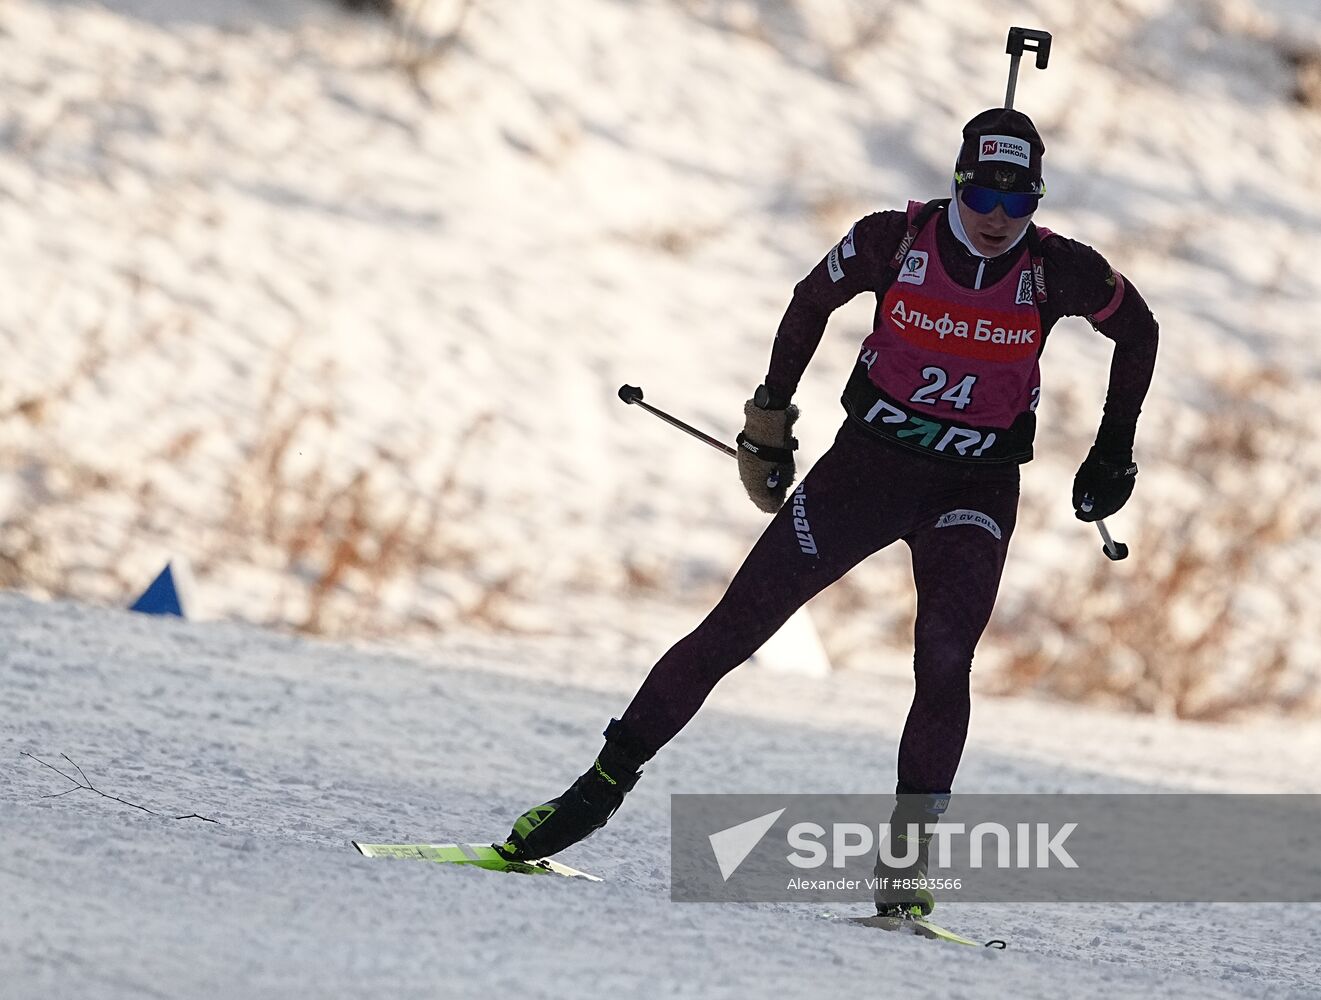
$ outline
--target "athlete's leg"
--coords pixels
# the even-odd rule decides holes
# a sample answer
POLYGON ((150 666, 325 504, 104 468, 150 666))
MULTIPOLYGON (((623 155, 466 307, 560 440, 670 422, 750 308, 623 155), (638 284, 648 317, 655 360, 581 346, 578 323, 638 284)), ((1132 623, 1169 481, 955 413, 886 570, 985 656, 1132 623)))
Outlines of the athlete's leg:
POLYGON ((926 519, 922 526, 905 537, 911 549, 918 602, 915 630, 915 695, 901 739, 898 766, 898 790, 902 793, 949 793, 966 739, 970 713, 970 673, 974 650, 993 609, 1016 516, 1018 493, 1017 467, 981 476, 945 508, 926 519))
POLYGON ((991 615, 1015 518, 1019 478, 1014 470, 971 470, 962 474, 969 482, 945 494, 945 505, 929 511, 921 526, 904 537, 911 549, 918 604, 915 632, 915 693, 899 747, 897 801, 890 818, 890 857, 911 859, 909 863, 893 868, 877 855, 875 900, 880 914, 929 913, 935 904, 933 893, 919 881, 926 873, 932 826, 944 811, 966 739, 970 712, 970 671, 974 649, 991 615))
POLYGON ((911 498, 895 485, 904 481, 886 463, 907 460, 895 448, 868 439, 847 424, 834 445, 819 461, 773 519, 738 570, 723 598, 694 631, 674 645, 655 665, 619 721, 653 754, 686 725, 721 678, 751 657, 800 606, 869 555, 894 541, 913 525, 911 498))
POLYGON ((623 715, 605 728, 606 745, 592 766, 564 794, 519 816, 502 850, 510 857, 545 857, 577 842, 606 823, 639 777, 641 766, 690 721, 718 680, 751 656, 801 605, 865 557, 914 529, 921 509, 920 476, 914 476, 914 458, 845 423, 833 444, 774 518, 733 579, 724 597, 696 630, 671 648, 655 665, 623 715))

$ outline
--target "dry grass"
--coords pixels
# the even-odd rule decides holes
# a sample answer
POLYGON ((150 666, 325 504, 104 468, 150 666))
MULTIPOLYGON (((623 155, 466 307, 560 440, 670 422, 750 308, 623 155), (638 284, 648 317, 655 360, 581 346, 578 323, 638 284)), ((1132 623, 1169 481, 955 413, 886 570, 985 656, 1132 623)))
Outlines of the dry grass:
POLYGON ((1296 73, 1296 82, 1292 97, 1297 103, 1314 110, 1321 110, 1321 50, 1294 49, 1287 52, 1285 57, 1296 73))
MULTIPOLYGON (((25 394, 0 413, 0 463, 19 483, 14 502, 0 517, 0 587, 28 590, 51 596, 69 595, 77 590, 77 572, 86 568, 71 564, 42 522, 42 514, 51 507, 88 501, 111 492, 129 492, 133 488, 119 470, 95 466, 67 455, 51 428, 54 416, 71 401, 79 389, 103 376, 111 354, 100 327, 92 327, 84 336, 81 354, 63 377, 36 392, 25 394)), ((105 572, 118 583, 123 583, 113 563, 105 572)))
POLYGON ((340 438, 333 372, 318 372, 313 393, 294 394, 296 341, 271 360, 271 372, 239 461, 217 468, 204 446, 218 435, 237 432, 184 414, 177 432, 134 462, 80 458, 66 445, 60 419, 82 388, 104 376, 109 353, 94 330, 68 375, 11 403, 0 415, 0 460, 11 473, 11 502, 0 518, 0 586, 53 597, 124 603, 146 582, 126 570, 144 550, 171 551, 190 559, 200 588, 216 577, 260 568, 282 580, 280 599, 254 610, 253 618, 265 624, 330 636, 375 635, 442 628, 458 622, 488 628, 517 628, 509 613, 518 603, 524 575, 519 570, 493 568, 470 525, 472 511, 481 504, 480 488, 464 475, 494 427, 490 412, 474 415, 447 440, 418 443, 411 449, 377 445, 355 463, 335 457, 333 446, 340 438), (160 476, 168 469, 211 479, 187 498, 165 496, 160 476), (427 482, 418 482, 418 469, 432 467, 430 449, 444 447, 449 462, 427 482))
POLYGON ((424 93, 423 76, 438 65, 459 40, 472 5, 472 0, 337 0, 339 5, 349 10, 380 15, 389 21, 392 33, 390 62, 405 73, 416 87, 424 93))
MULTIPOLYGON (((258 548, 291 581, 297 581, 298 613, 285 623, 303 632, 332 635, 381 635, 400 627, 399 611, 388 606, 387 591, 415 590, 428 570, 440 568, 465 572, 470 582, 483 581, 465 598, 460 619, 468 624, 499 628, 510 626, 502 612, 518 584, 518 574, 482 575, 482 553, 472 533, 462 529, 476 499, 463 477, 493 424, 493 414, 480 413, 456 431, 447 469, 435 483, 416 483, 414 470, 424 465, 424 446, 409 450, 376 445, 366 462, 343 468, 308 444, 334 435, 333 381, 323 380, 326 401, 317 406, 294 398, 284 387, 290 368, 286 360, 272 374, 259 415, 260 435, 247 446, 245 461, 230 471, 224 493, 230 500, 220 537, 258 548)), ((218 560, 233 556, 229 548, 213 551, 199 568, 199 576, 218 560)), ((447 622, 418 613, 407 625, 439 627, 447 622)))
POLYGON ((435 68, 459 40, 472 6, 471 0, 392 0, 391 18, 394 30, 394 41, 391 61, 405 72, 416 86, 421 87, 423 74, 435 68))
MULTIPOLYGON (((473 513, 486 501, 479 478, 470 475, 498 431, 492 413, 480 413, 455 428, 447 440, 372 449, 356 463, 335 457, 338 389, 332 372, 321 372, 314 393, 294 394, 296 342, 275 359, 240 460, 218 471, 219 503, 204 511, 170 509, 153 469, 202 469, 208 432, 186 425, 138 463, 96 465, 70 456, 56 430, 62 408, 72 405, 80 383, 102 374, 107 352, 92 335, 80 363, 46 391, 14 401, 0 417, 0 457, 22 486, 0 525, 0 585, 65 597, 100 600, 113 593, 125 599, 144 581, 124 579, 122 568, 136 551, 193 525, 191 556, 201 587, 214 577, 258 565, 282 582, 284 598, 253 616, 268 624, 331 636, 368 636, 440 629, 458 623, 490 628, 514 628, 534 571, 516 559, 502 567, 470 527, 473 513), (109 500, 119 500, 119 520, 94 524, 96 548, 50 527, 77 523, 109 500), (424 483, 416 478, 434 446, 446 448, 447 462, 424 483)), ((1212 721, 1254 711, 1304 712, 1319 706, 1309 629, 1300 595, 1289 587, 1290 558, 1318 513, 1303 439, 1264 400, 1299 398, 1299 390, 1280 373, 1260 372, 1218 384, 1203 413, 1166 432, 1166 451, 1150 465, 1188 476, 1185 490, 1155 493, 1149 466, 1126 523, 1140 522, 1129 563, 1114 565, 1099 559, 1081 582, 1076 570, 1039 582, 1027 604, 998 610, 987 643, 1005 654, 993 688, 1004 693, 1030 692, 1212 721)), ((908 643, 912 596, 896 596, 902 573, 842 581, 815 604, 837 660, 864 655, 877 643, 908 643)), ((665 591, 671 582, 642 566, 626 568, 632 586, 665 591)))
POLYGON ((1276 372, 1222 382, 1201 426, 1159 460, 1192 471, 1203 483, 1169 503, 1143 498, 1141 478, 1135 504, 1141 505, 1142 528, 1129 542, 1133 553, 1127 571, 1098 560, 1087 580, 1042 581, 1040 599, 994 619, 990 640, 1008 652, 1006 662, 993 683, 999 693, 1041 692, 1071 700, 1104 703, 1140 712, 1162 712, 1189 719, 1220 720, 1261 709, 1290 714, 1315 710, 1319 704, 1316 679, 1294 641, 1311 627, 1284 570, 1290 545, 1303 537, 1311 488, 1283 421, 1259 401, 1263 393, 1287 394, 1286 380, 1276 372), (1271 605, 1268 619, 1261 610, 1263 599, 1271 605))

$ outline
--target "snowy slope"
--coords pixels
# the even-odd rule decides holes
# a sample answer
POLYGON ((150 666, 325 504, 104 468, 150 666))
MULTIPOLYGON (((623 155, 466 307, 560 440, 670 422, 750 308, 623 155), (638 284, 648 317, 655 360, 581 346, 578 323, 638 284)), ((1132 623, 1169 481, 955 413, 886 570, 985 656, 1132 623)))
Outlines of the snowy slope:
MULTIPOLYGON (((1311 0, 986 4, 676 0, 475 3, 457 43, 413 82, 397 66, 398 45, 382 22, 307 0, 9 2, 0 7, 0 271, 12 293, 0 297, 0 460, 19 473, 0 482, 0 582, 36 593, 120 603, 173 553, 191 558, 199 580, 194 611, 347 635, 425 635, 458 622, 589 635, 600 595, 661 594, 693 611, 711 601, 764 521, 741 495, 729 463, 614 399, 620 383, 643 383, 649 398, 730 439, 793 284, 862 213, 945 193, 961 122, 1003 94, 1005 25, 1033 23, 1057 32, 1051 68, 1024 71, 1018 98, 1046 133, 1050 191, 1039 221, 1095 244, 1141 287, 1162 321, 1164 351, 1139 440, 1139 498, 1114 521, 1139 557, 1107 578, 1097 604, 1115 604, 1138 575, 1177 573, 1184 552, 1201 561, 1210 591, 1170 603, 1185 644, 1224 597, 1236 618, 1212 670, 1231 670, 1285 635, 1290 676, 1316 679, 1321 611, 1315 481, 1320 468, 1316 356, 1321 128, 1316 111, 1293 102, 1294 63, 1321 47, 1321 18, 1311 0), (1219 572, 1237 535, 1261 528, 1229 585, 1219 572)), ((1018 636, 1053 632, 1043 594, 1069 618, 1086 612, 1098 545, 1067 508, 1067 483, 1096 426, 1107 348, 1081 321, 1064 323, 1047 352, 1039 460, 1025 471, 1023 513, 986 667, 1018 636)), ((862 667, 903 650, 911 611, 903 557, 883 554, 816 610, 836 662, 862 667)), ((841 420, 836 397, 870 317, 862 299, 838 313, 801 390, 803 455, 819 455, 841 420)), ((620 614, 617 627, 654 640, 652 620, 620 614)), ((1084 649, 1125 645, 1103 627, 1084 649)))
MULTIPOLYGON (((358 857, 350 838, 479 839, 498 835, 519 808, 560 788, 597 748, 596 733, 638 678, 578 654, 579 676, 549 650, 560 680, 529 676, 526 662, 542 649, 475 639, 413 657, 305 642, 231 625, 195 625, 0 596, 0 751, 0 994, 8 1000, 47 998, 232 997, 696 997, 902 995, 907 986, 946 997, 1308 997, 1321 985, 1321 910, 1317 906, 1109 905, 945 907, 949 924, 1010 939, 1009 952, 980 952, 823 922, 814 907, 673 905, 668 898, 668 795, 673 792, 869 790, 885 785, 904 705, 883 687, 841 674, 814 684, 744 670, 727 682, 687 733, 657 759, 612 826, 563 857, 608 879, 598 886, 358 857), (45 799, 67 785, 20 752, 56 761, 67 752, 99 788, 168 815, 203 814, 220 825, 152 816, 86 792, 45 799)), ((983 708, 960 787, 965 790, 1114 791, 1188 788, 1253 789, 1260 759, 1289 760, 1276 790, 1317 791, 1318 751, 1299 725, 1226 730, 1023 703, 1004 716, 993 702, 983 708), (1068 738, 1071 749, 1014 747, 1028 730, 1068 738)))

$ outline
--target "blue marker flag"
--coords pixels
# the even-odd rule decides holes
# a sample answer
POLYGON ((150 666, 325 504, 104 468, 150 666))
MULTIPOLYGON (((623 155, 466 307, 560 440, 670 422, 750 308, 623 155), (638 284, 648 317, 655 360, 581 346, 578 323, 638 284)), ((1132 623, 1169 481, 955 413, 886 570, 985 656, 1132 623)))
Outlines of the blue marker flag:
POLYGON ((147 614, 185 617, 171 566, 168 562, 163 570, 130 607, 129 610, 147 614))

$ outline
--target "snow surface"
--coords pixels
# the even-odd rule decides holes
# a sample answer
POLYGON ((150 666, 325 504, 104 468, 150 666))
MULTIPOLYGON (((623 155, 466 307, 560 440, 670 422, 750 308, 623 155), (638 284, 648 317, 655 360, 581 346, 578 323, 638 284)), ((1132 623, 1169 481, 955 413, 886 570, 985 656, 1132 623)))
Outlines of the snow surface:
MULTIPOLYGON (((888 786, 906 697, 865 677, 840 672, 821 682, 746 669, 727 681, 687 731, 657 759, 611 826, 561 857, 608 880, 598 885, 359 857, 348 841, 494 839, 521 808, 559 790, 597 749, 600 726, 625 703, 637 676, 569 648, 484 639, 444 645, 425 657, 317 644, 237 625, 197 624, 0 596, 0 749, 0 994, 8 1000, 47 998, 229 997, 898 996, 911 989, 944 997, 1300 997, 1321 995, 1321 905, 946 905, 941 914, 955 928, 1010 940, 1006 953, 981 952, 822 921, 819 906, 672 904, 668 899, 668 797, 672 792, 869 791, 888 786), (220 825, 156 817, 83 791, 45 799, 69 786, 20 752, 58 763, 66 752, 100 789, 169 815, 203 814, 220 825)), ((982 703, 959 786, 966 791, 1258 790, 1265 765, 1271 790, 1317 792, 1321 758, 1302 725, 1213 727, 1024 702, 982 703)))
MULTIPOLYGON (((742 497, 729 462, 615 400, 620 383, 642 383, 650 400, 731 439, 793 284, 863 213, 945 193, 961 122, 1002 94, 1008 23, 1056 31, 1051 69, 1020 78, 1019 103, 1047 133, 1050 192, 1040 222, 1094 244, 1139 285, 1162 321, 1162 358, 1139 436, 1140 492, 1112 526, 1136 556, 1091 582, 1100 546, 1067 508, 1067 482, 1096 428, 1107 348, 1080 320, 1060 325, 1046 356, 1039 459, 1025 469, 1023 510, 997 619, 1058 643, 1033 609, 1125 608, 1137 586, 1192 550, 1221 590, 1175 595, 1168 617, 1194 636, 1225 592, 1239 617, 1207 674, 1217 677, 1284 636, 1289 678, 1321 677, 1321 418, 1315 338, 1321 291, 1321 120, 1291 99, 1296 62, 1321 51, 1321 15, 1314 0, 985 3, 728 0, 480 0, 456 43, 414 80, 399 68, 401 43, 378 21, 311 0, 6 0, 0 7, 0 341, 0 583, 33 594, 123 604, 174 554, 194 564, 194 614, 325 631, 358 645, 315 644, 237 624, 161 622, 80 605, 0 595, 0 1000, 63 997, 939 995, 943 997, 1321 996, 1321 910, 1316 906, 950 906, 941 913, 956 930, 1011 940, 1008 953, 980 953, 830 924, 797 906, 681 906, 668 902, 668 795, 681 791, 872 791, 892 786, 894 748, 910 696, 908 571, 894 552, 873 559, 813 612, 841 672, 816 680, 742 668, 657 761, 609 829, 563 857, 608 879, 597 886, 359 858, 349 839, 485 840, 577 774, 658 653, 697 622, 765 521, 742 497), (171 820, 78 791, 22 753, 75 759, 100 788, 171 815, 197 812, 220 821, 171 820), (1230 565, 1222 545, 1261 521, 1248 562, 1230 565), (365 643, 423 641, 412 652, 365 643)), ((978 697, 958 791, 1321 791, 1321 743, 1314 724, 1278 719, 1202 726, 1037 701, 978 697)), ((804 456, 824 451, 841 419, 836 398, 870 315, 861 299, 836 315, 799 395, 804 456)), ((981 679, 1010 648, 1003 633, 978 650, 981 679)), ((431 3, 440 26, 458 3, 431 3)))

